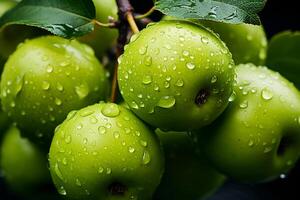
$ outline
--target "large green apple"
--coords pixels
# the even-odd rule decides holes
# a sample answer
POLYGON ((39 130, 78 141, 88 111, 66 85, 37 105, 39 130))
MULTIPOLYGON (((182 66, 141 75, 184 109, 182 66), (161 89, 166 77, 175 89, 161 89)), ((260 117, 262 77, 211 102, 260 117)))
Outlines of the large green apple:
POLYGON ((50 148, 49 159, 52 178, 60 194, 65 195, 69 199, 87 199, 91 200, 98 199, 109 200, 134 199, 150 200, 153 193, 160 181, 164 168, 163 155, 159 141, 155 134, 146 127, 130 110, 112 103, 102 103, 104 102, 81 109, 79 112, 71 111, 66 120, 57 128, 50 148))
MULTIPOLYGON (((99 58, 103 56, 106 51, 116 43, 116 38, 117 40, 118 33, 117 29, 113 29, 96 26, 95 25, 95 30, 91 33, 79 39, 82 41, 90 45, 95 51, 96 54, 99 58)), ((109 17, 114 17, 112 18, 117 19, 117 14, 118 10, 117 8, 116 1, 114 0, 93 0, 96 10, 96 19, 99 21, 103 23, 108 23, 109 21, 109 17)))
POLYGON ((201 21, 201 23, 207 27, 211 28, 215 33, 219 34, 220 38, 224 41, 232 54, 234 60, 236 64, 249 63, 253 63, 257 65, 263 65, 265 61, 266 57, 267 45, 267 40, 266 35, 264 29, 260 24, 260 26, 248 24, 230 24, 218 22, 208 21, 201 21))
POLYGON ((225 177, 211 167, 204 156, 201 152, 196 152, 195 143, 189 135, 185 132, 163 132, 158 129, 156 131, 164 147, 165 159, 165 171, 160 184, 154 196, 154 200, 164 200, 168 199, 177 200, 198 200, 206 198, 212 194, 223 184, 225 177))
POLYGON ((286 173, 294 166, 300 155, 300 94, 293 84, 279 74, 270 70, 265 67, 257 67, 251 64, 241 65, 237 67, 237 83, 235 86, 233 95, 230 100, 230 105, 221 117, 209 127, 199 131, 201 145, 210 161, 223 173, 237 180, 245 182, 254 182, 267 181, 277 177, 281 174, 286 173))
POLYGON ((39 194, 37 193, 42 193, 42 190, 47 188, 51 183, 51 179, 49 171, 47 167, 47 156, 41 152, 38 148, 27 139, 21 138, 19 130, 15 127, 11 126, 5 134, 1 145, 0 160, 1 168, 4 174, 4 178, 10 189, 20 196, 34 196, 39 194))
POLYGON ((197 129, 210 123, 221 114, 226 107, 231 94, 234 80, 235 72, 233 61, 230 53, 226 46, 215 34, 196 24, 186 21, 181 21, 172 20, 168 21, 162 21, 148 27, 132 37, 130 44, 126 46, 124 54, 119 59, 120 64, 118 72, 118 80, 121 94, 135 114, 148 123, 153 126, 169 130, 184 131, 190 129, 197 129))
POLYGON ((24 135, 40 141, 49 141, 52 137, 55 127, 65 119, 69 111, 74 109, 78 109, 97 102, 106 97, 108 85, 106 74, 103 67, 96 58, 92 49, 86 45, 80 43, 75 40, 69 40, 54 36, 46 36, 27 41, 23 44, 11 55, 4 68, 1 83, 1 101, 3 109, 17 124, 24 131, 24 135))

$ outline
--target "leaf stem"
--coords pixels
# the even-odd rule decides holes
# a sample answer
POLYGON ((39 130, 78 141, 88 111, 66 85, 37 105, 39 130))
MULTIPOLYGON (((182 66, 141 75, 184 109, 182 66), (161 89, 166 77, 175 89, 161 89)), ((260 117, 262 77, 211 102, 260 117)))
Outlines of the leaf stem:
POLYGON ((117 26, 116 22, 107 23, 103 23, 95 19, 93 19, 92 22, 97 25, 101 27, 110 28, 116 28, 117 26))
POLYGON ((142 19, 147 17, 152 14, 155 10, 155 6, 153 6, 150 10, 143 14, 136 16, 135 15, 135 19, 142 19))

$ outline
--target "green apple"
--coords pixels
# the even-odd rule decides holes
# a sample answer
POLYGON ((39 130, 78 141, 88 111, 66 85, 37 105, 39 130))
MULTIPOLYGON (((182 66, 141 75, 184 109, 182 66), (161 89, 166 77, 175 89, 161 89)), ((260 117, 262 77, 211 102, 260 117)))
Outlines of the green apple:
POLYGON ((48 141, 52 138, 55 127, 65 119, 69 111, 81 108, 99 101, 106 98, 108 85, 106 74, 103 67, 96 58, 92 49, 86 45, 80 43, 75 40, 69 40, 54 36, 46 36, 27 41, 23 44, 11 55, 4 68, 1 83, 1 100, 3 109, 17 124, 24 131, 24 135, 31 138, 40 141, 48 141))
POLYGON ((230 53, 226 46, 215 34, 196 24, 186 21, 181 21, 171 20, 169 21, 162 21, 148 27, 132 37, 130 43, 126 46, 124 54, 119 58, 118 81, 121 94, 132 110, 136 114, 142 119, 151 125, 165 130, 184 131, 191 129, 197 129, 205 125, 210 123, 221 114, 226 107, 232 91, 235 73, 234 64, 230 53))
POLYGON ((196 152, 195 143, 187 132, 163 132, 158 129, 156 131, 164 147, 165 159, 165 171, 160 184, 154 196, 154 200, 167 200, 165 199, 180 200, 186 199, 189 200, 196 200, 204 199, 211 195, 224 183, 225 177, 211 167, 204 156, 201 152, 196 152))
POLYGON ((257 67, 251 64, 237 66, 237 83, 235 86, 233 95, 230 100, 231 102, 228 108, 220 118, 207 128, 199 131, 200 140, 205 153, 211 162, 223 173, 239 181, 248 182, 255 182, 268 181, 280 176, 278 175, 286 173, 294 166, 300 155, 300 94, 293 84, 279 74, 270 70, 265 67, 257 67))
MULTIPOLYGON (((95 53, 99 58, 103 56, 106 51, 115 44, 118 36, 118 32, 117 29, 112 29, 103 27, 95 26, 95 30, 91 33, 79 39, 82 41, 90 45, 95 51, 95 53)), ((118 9, 115 0, 93 0, 96 10, 96 20, 97 20, 103 23, 109 23, 109 17, 113 17, 115 19, 119 18, 117 16, 118 9)))
POLYGON ((65 195, 69 199, 90 199, 88 200, 100 199, 107 200, 136 199, 150 200, 153 193, 160 181, 164 168, 163 155, 158 139, 130 110, 112 103, 102 103, 96 104, 82 109, 77 112, 75 111, 70 112, 66 120, 57 128, 50 148, 49 159, 52 178, 60 194, 65 195))
POLYGON ((1 16, 7 11, 16 5, 16 2, 12 0, 1 0, 0 3, 0 16, 1 16))
POLYGON ((208 21, 201 21, 201 25, 202 24, 216 32, 220 37, 226 44, 232 54, 234 60, 236 64, 249 63, 253 63, 257 65, 263 65, 265 61, 266 57, 267 45, 267 40, 265 32, 262 26, 247 24, 230 24, 218 22, 208 21))
POLYGON ((4 178, 10 189, 20 196, 32 196, 32 194, 36 195, 51 184, 51 179, 49 171, 47 167, 47 156, 42 153, 37 147, 28 140, 21 137, 20 132, 15 126, 11 126, 5 134, 2 142, 0 156, 1 162, 0 162, 2 170, 4 174, 4 178))

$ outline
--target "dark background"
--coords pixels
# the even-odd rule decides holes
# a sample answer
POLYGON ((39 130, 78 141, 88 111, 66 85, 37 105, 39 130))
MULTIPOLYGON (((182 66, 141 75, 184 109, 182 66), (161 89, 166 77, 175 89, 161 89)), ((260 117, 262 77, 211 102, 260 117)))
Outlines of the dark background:
MULTIPOLYGON (((269 183, 249 185, 237 183, 231 180, 227 181, 224 186, 219 189, 209 200, 293 200, 300 199, 298 190, 300 190, 299 182, 300 178, 300 162, 289 174, 288 173, 286 178, 282 179, 279 178, 269 183)), ((283 1, 277 0, 268 0, 265 8, 260 14, 261 20, 267 33, 268 38, 270 38, 275 34, 281 31, 288 30, 300 30, 300 12, 297 0, 287 0, 283 1)), ((152 5, 152 0, 131 0, 131 1, 137 12, 142 13, 146 12, 152 5)), ((4 184, 0 181, 0 199, 6 200, 7 199, 17 199, 10 195, 6 198, 7 194, 4 184)), ((152 17, 157 19, 161 16, 159 13, 155 13, 152 17)))

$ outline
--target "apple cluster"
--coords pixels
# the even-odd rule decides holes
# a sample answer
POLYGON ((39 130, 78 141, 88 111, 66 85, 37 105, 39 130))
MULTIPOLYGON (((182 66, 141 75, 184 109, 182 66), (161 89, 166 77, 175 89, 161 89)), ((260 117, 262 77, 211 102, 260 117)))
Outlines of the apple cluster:
MULTIPOLYGON (((189 200, 204 199, 211 195, 229 178, 245 183, 256 183, 270 181, 288 172, 293 168, 300 156, 300 92, 290 81, 263 65, 266 57, 267 41, 263 27, 245 24, 233 25, 215 22, 169 19, 165 18, 159 22, 151 24, 138 33, 133 35, 118 60, 118 81, 121 100, 117 103, 109 102, 109 69, 100 60, 116 42, 117 34, 116 30, 98 28, 86 36, 72 40, 50 35, 37 36, 35 29, 18 26, 8 27, 12 32, 24 30, 28 33, 14 42, 14 37, 7 37, 6 29, 0 32, 0 69, 1 74, 0 93, 1 106, 0 111, 0 165, 5 181, 12 191, 27 199, 93 199, 111 200, 120 199, 143 200, 184 199, 189 200), (57 192, 52 193, 54 186, 57 192)), ((108 16, 117 17, 117 7, 114 0, 94 0, 99 21, 106 21, 108 16)), ((0 1, 0 15, 14 5, 10 0, 0 1)))

